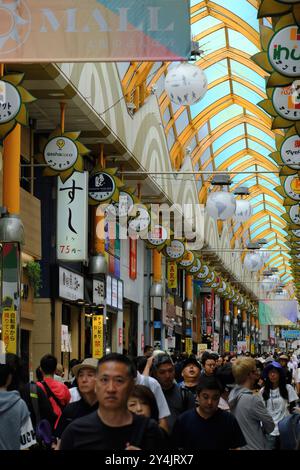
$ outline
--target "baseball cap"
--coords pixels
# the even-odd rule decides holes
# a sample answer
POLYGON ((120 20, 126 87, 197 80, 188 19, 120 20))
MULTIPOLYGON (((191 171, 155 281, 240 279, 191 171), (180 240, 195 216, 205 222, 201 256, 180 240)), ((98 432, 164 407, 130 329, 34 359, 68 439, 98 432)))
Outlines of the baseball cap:
POLYGON ((267 367, 266 365, 263 371, 263 378, 265 379, 267 376, 270 370, 275 369, 277 369, 280 373, 281 374, 283 373, 283 369, 281 365, 277 362, 275 361, 271 361, 273 362, 268 363, 267 367))
POLYGON ((72 371, 75 377, 77 378, 79 371, 84 368, 88 368, 92 369, 96 371, 98 366, 98 360, 94 358, 86 358, 88 359, 84 359, 82 363, 79 364, 74 366, 72 369, 72 371))
POLYGON ((201 366, 199 362, 193 357, 192 357, 185 359, 182 363, 182 370, 189 365, 192 364, 199 368, 201 371, 201 366))
POLYGON ((171 358, 168 354, 164 353, 160 354, 157 354, 154 358, 152 363, 152 367, 155 368, 159 367, 160 365, 169 363, 173 365, 174 364, 171 358))

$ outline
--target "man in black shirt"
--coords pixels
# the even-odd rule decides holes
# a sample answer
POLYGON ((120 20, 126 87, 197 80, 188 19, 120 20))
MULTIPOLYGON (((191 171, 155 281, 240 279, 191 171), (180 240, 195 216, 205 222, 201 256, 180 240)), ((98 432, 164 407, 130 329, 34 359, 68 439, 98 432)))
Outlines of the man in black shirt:
POLYGON ((176 449, 211 450, 224 450, 237 449, 247 444, 236 419, 230 412, 219 409, 218 406, 222 390, 222 387, 215 377, 211 377, 201 376, 197 390, 197 398, 199 404, 197 408, 186 412, 179 417, 173 429, 172 440, 173 444, 176 449))
POLYGON ((68 404, 63 411, 54 434, 59 438, 60 438, 66 427, 73 421, 78 418, 85 416, 98 409, 98 403, 95 391, 96 379, 96 373, 98 364, 98 360, 93 358, 87 358, 81 363, 73 367, 73 372, 78 384, 78 389, 81 396, 81 400, 68 404))
POLYGON ((102 358, 99 362, 96 380, 96 393, 99 405, 98 410, 74 421, 66 428, 62 435, 60 450, 133 450, 137 449, 148 450, 161 449, 162 433, 154 420, 132 414, 127 408, 127 402, 134 384, 136 373, 135 367, 128 357, 116 353, 112 353, 102 358))
POLYGON ((196 400, 196 391, 201 371, 201 364, 197 361, 195 357, 191 356, 183 362, 182 365, 182 370, 181 374, 184 380, 179 384, 180 387, 190 391, 193 395, 196 400))

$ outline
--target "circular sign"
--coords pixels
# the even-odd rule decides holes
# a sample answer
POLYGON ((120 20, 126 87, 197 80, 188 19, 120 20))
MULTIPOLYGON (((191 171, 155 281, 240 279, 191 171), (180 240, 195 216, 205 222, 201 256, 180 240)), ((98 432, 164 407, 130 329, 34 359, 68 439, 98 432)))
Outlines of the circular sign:
POLYGON ((134 202, 133 198, 129 193, 122 191, 121 190, 119 196, 118 209, 119 213, 119 217, 124 217, 128 216, 129 211, 131 210, 134 204, 134 202))
POLYGON ((204 279, 208 276, 209 272, 209 267, 207 265, 203 265, 202 268, 202 270, 197 274, 197 278, 200 279, 204 279))
POLYGON ((207 284, 212 283, 214 281, 215 277, 215 276, 214 272, 211 272, 210 277, 207 277, 204 282, 207 284))
POLYGON ((287 195, 292 199, 298 201, 300 200, 300 178, 297 176, 292 175, 287 177, 284 183, 284 188, 287 195))
POLYGON ((137 208, 138 216, 134 219, 130 221, 129 225, 129 229, 133 232, 137 233, 142 232, 148 228, 151 222, 151 218, 149 213, 146 208, 142 206, 137 204, 136 206, 137 208))
POLYGON ((281 158, 285 165, 286 165, 291 168, 296 170, 300 169, 300 138, 298 135, 294 135, 288 138, 282 143, 280 151, 281 158))
POLYGON ((186 252, 182 260, 180 261, 179 266, 183 268, 190 268, 193 264, 195 260, 195 256, 193 252, 191 251, 186 251, 186 252))
POLYGON ((225 292, 227 286, 226 285, 225 281, 222 281, 222 286, 217 289, 218 294, 219 293, 221 293, 225 292))
POLYGON ((175 260, 182 258, 185 252, 185 246, 183 242, 179 240, 172 240, 170 245, 166 247, 165 251, 167 256, 172 259, 175 260))
POLYGON ((199 258, 197 258, 194 267, 193 265, 189 272, 191 274, 196 274, 200 271, 202 264, 201 266, 201 262, 199 258))
POLYGON ((290 207, 289 211, 289 215, 293 223, 298 224, 300 224, 300 219, 299 204, 297 204, 295 205, 290 207))
POLYGON ((300 75, 300 66, 298 49, 300 45, 300 37, 299 30, 297 25, 291 25, 283 28, 275 33, 269 44, 268 51, 269 60, 273 68, 278 72, 285 76, 292 77, 296 77, 300 75))
POLYGON ((212 283, 210 287, 215 289, 216 288, 219 286, 219 282, 217 281, 216 281, 212 283))
POLYGON ((296 91, 294 86, 289 86, 287 87, 279 87, 275 88, 272 98, 274 108, 278 114, 285 119, 293 121, 296 121, 300 119, 300 94, 296 91))
POLYGON ((148 232, 147 237, 147 242, 154 247, 157 247, 165 243, 168 237, 168 232, 163 226, 159 225, 155 225, 154 230, 150 232, 148 232))
POLYGON ((95 201, 99 202, 103 202, 109 200, 115 192, 116 186, 115 182, 112 176, 106 173, 102 172, 98 172, 90 176, 89 181, 89 197, 95 201))
POLYGON ((22 101, 19 92, 16 87, 9 83, 2 80, 0 80, 0 124, 4 124, 10 122, 16 117, 19 112, 21 108, 22 101))
POLYGON ((292 230, 292 233, 295 237, 300 238, 300 229, 296 229, 298 230, 292 230))
POLYGON ((64 171, 69 169, 73 167, 76 162, 78 158, 78 151, 77 147, 74 142, 70 139, 66 137, 60 136, 62 137, 56 137, 50 140, 46 145, 44 151, 44 158, 48 166, 52 169, 59 171, 64 171))

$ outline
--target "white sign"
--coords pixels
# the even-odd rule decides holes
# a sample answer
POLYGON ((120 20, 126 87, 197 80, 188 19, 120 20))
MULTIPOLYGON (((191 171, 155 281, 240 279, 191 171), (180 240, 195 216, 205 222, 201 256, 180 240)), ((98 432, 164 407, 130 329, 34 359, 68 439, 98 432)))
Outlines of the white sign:
POLYGON ((66 325, 61 325, 61 352, 69 352, 69 337, 68 326, 66 325))
POLYGON ((0 80, 0 124, 4 124, 10 122, 16 117, 20 110, 22 101, 19 93, 16 87, 9 83, 2 80, 0 80))
POLYGON ((296 121, 300 119, 300 97, 298 97, 298 94, 293 86, 286 87, 279 87, 275 88, 272 98, 274 107, 277 113, 282 117, 288 120, 296 121))
POLYGON ((299 225, 300 221, 299 204, 297 204, 295 205, 290 207, 289 211, 289 215, 291 219, 292 222, 299 225))
POLYGON ((154 230, 150 232, 148 232, 147 237, 147 241, 152 245, 157 246, 161 245, 165 243, 168 237, 168 233, 166 229, 160 225, 155 225, 154 230))
POLYGON ((73 167, 76 162, 78 158, 79 153, 77 147, 73 141, 66 137, 60 136, 52 139, 46 144, 44 151, 44 157, 46 162, 50 168, 59 171, 64 171, 73 167))
POLYGON ((79 299, 84 299, 84 280, 83 276, 63 268, 59 266, 59 297, 69 300, 75 301, 79 299))
POLYGON ((97 305, 103 305, 105 301, 105 285, 103 281, 93 279, 93 303, 95 303, 97 305))
POLYGON ((106 277, 106 304, 114 308, 119 310, 123 310, 123 281, 119 280, 108 275, 106 277))
POLYGON ((179 259, 184 255, 185 249, 184 243, 179 240, 172 240, 170 246, 167 246, 166 249, 166 253, 168 257, 175 260, 179 259))
POLYGON ((272 66, 276 71, 285 76, 292 77, 298 77, 300 74, 300 67, 298 50, 300 45, 300 36, 297 24, 292 26, 288 26, 275 33, 269 44, 268 51, 269 59, 272 66))
POLYGON ((176 337, 174 336, 170 337, 167 338, 168 344, 168 349, 175 349, 176 345, 176 337))
POLYGON ((137 238, 137 234, 141 232, 142 232, 148 228, 151 222, 151 218, 149 213, 145 206, 141 204, 135 204, 129 211, 128 215, 130 216, 128 217, 135 217, 134 219, 130 221, 128 227, 128 231, 129 235, 133 238, 137 238))
POLYGON ((64 184, 58 176, 57 201, 57 259, 65 261, 87 261, 88 255, 88 172, 75 172, 64 184))
POLYGON ((280 340, 278 342, 278 347, 283 350, 287 349, 286 348, 286 341, 280 340))
POLYGON ((292 175, 287 177, 284 183, 284 188, 286 193, 291 199, 295 200, 300 201, 300 179, 297 175, 292 175))
POLYGON ((213 343, 212 348, 214 352, 218 352, 219 350, 219 335, 218 333, 214 333, 213 336, 213 343))
POLYGON ((114 278, 112 278, 112 299, 111 306, 115 308, 118 308, 118 280, 114 278))
POLYGON ((184 268, 188 268, 191 267, 194 262, 195 258, 195 256, 193 252, 191 251, 187 251, 183 258, 180 262, 179 265, 184 268))
POLYGON ((247 341, 238 341, 237 344, 237 353, 239 354, 248 352, 247 351, 247 341))
POLYGON ((123 310, 123 282, 119 280, 118 281, 118 310, 123 310))
POLYGON ((207 265, 205 265, 202 267, 202 271, 201 271, 197 274, 197 278, 200 279, 204 279, 208 276, 209 272, 209 269, 207 265))
POLYGON ((280 152, 281 158, 284 163, 284 164, 293 169, 300 169, 300 138, 298 135, 294 135, 284 140, 284 141, 281 146, 280 152))
POLYGON ((191 274, 195 274, 199 272, 197 271, 200 271, 202 264, 201 266, 201 262, 198 257, 196 260, 196 261, 195 265, 191 268, 189 272, 191 274))

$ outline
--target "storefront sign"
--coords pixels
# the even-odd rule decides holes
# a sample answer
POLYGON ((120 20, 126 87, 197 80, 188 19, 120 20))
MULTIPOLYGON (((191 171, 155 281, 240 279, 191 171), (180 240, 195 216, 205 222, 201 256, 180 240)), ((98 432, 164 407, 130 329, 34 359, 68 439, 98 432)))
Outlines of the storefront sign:
POLYGON ((20 111, 22 102, 21 97, 17 88, 12 84, 2 80, 0 80, 0 124, 5 124, 13 120, 17 116, 20 111))
POLYGON ((32 63, 67 62, 79 62, 152 61, 174 61, 187 60, 190 55, 190 9, 188 0, 141 0, 137 2, 130 0, 65 0, 61 2, 42 0, 1 1, 1 14, 3 18, 1 32, 2 39, 0 54, 0 60, 9 63, 28 62, 32 63))
POLYGON ((180 262, 179 265, 181 268, 188 269, 192 266, 195 260, 195 256, 193 252, 191 251, 186 251, 183 258, 180 262))
POLYGON ((200 260, 201 259, 197 258, 195 263, 189 271, 189 273, 194 275, 198 273, 200 270, 202 265, 200 260))
POLYGON ((213 292, 210 294, 206 294, 204 300, 204 302, 205 316, 207 320, 212 321, 214 313, 214 296, 213 292))
POLYGON ((104 281, 93 279, 93 303, 95 303, 97 305, 103 305, 105 302, 105 286, 104 281))
POLYGON ((286 341, 279 340, 278 343, 278 347, 283 350, 287 349, 286 348, 286 341))
POLYGON ((4 308, 2 314, 2 337, 4 344, 6 353, 10 353, 17 354, 17 322, 16 311, 4 308))
POLYGON ((201 343, 197 345, 197 354, 200 355, 207 350, 208 346, 206 343, 201 343))
POLYGON ((212 348, 214 352, 218 352, 219 350, 219 335, 218 333, 214 333, 213 336, 213 344, 212 348))
POLYGON ((247 351, 250 351, 250 335, 246 335, 245 340, 246 338, 247 347, 247 351))
POLYGON ((278 115, 290 121, 296 121, 300 119, 300 99, 295 91, 293 85, 288 87, 279 87, 275 88, 273 94, 272 98, 274 107, 278 115))
POLYGON ((177 265, 175 261, 170 261, 167 263, 168 271, 168 288, 172 289, 176 289, 177 287, 177 265))
POLYGON ((298 50, 300 45, 300 39, 299 28, 296 24, 292 26, 288 26, 276 32, 271 40, 269 44, 268 53, 271 65, 276 71, 285 76, 297 78, 300 74, 300 67, 298 50))
POLYGON ((226 352, 230 352, 230 337, 226 336, 225 335, 224 346, 224 351, 226 352))
POLYGON ((192 338, 186 338, 185 341, 185 352, 188 354, 186 355, 190 355, 192 354, 193 346, 192 338))
POLYGON ((182 307, 176 306, 175 309, 176 309, 175 312, 177 317, 182 317, 182 307))
POLYGON ((61 352, 69 352, 69 338, 68 325, 63 325, 62 323, 61 328, 61 352))
POLYGON ((106 277, 106 303, 107 305, 119 310, 123 310, 123 281, 119 280, 108 275, 106 277))
POLYGON ((146 241, 147 245, 151 248, 162 248, 165 244, 168 239, 168 232, 165 227, 164 227, 160 225, 155 225, 152 231, 148 232, 147 235, 146 241))
POLYGON ((93 357, 97 359, 101 359, 103 355, 104 334, 103 331, 104 330, 103 326, 104 324, 103 320, 103 315, 93 315, 92 320, 92 351, 93 357))
POLYGON ((251 354, 255 354, 255 344, 253 343, 251 343, 251 347, 250 350, 251 354))
POLYGON ((58 176, 57 181, 58 181, 57 196, 57 259, 65 261, 87 261, 88 255, 88 196, 87 192, 88 184, 88 172, 75 172, 68 180, 63 183, 58 176))
POLYGON ((281 330, 281 335, 283 339, 300 339, 300 330, 281 330))
POLYGON ((88 192, 89 198, 99 203, 107 201, 111 198, 114 193, 116 189, 116 185, 113 176, 105 172, 97 172, 90 176, 88 186, 89 187, 88 192))
POLYGON ((168 336, 167 340, 168 342, 168 349, 175 349, 176 345, 176 337, 174 336, 168 336))
POLYGON ((135 280, 137 277, 137 240, 132 240, 134 239, 129 238, 129 275, 130 279, 135 280))
POLYGON ((297 176, 291 175, 286 178, 284 184, 284 189, 287 195, 292 199, 298 201, 300 201, 300 178, 297 176))
POLYGON ((79 155, 78 149, 74 141, 64 136, 59 136, 51 139, 46 145, 44 151, 44 157, 46 164, 47 162, 48 167, 59 172, 62 172, 71 168, 75 165, 79 155))
POLYGON ((63 298, 67 300, 75 301, 79 299, 84 299, 84 280, 83 276, 73 272, 59 266, 59 297, 63 298))
POLYGON ((203 280, 204 279, 209 275, 209 269, 207 265, 203 265, 201 271, 197 273, 197 279, 203 280))
POLYGON ((141 334, 141 349, 143 352, 145 344, 144 343, 144 334, 141 334))

